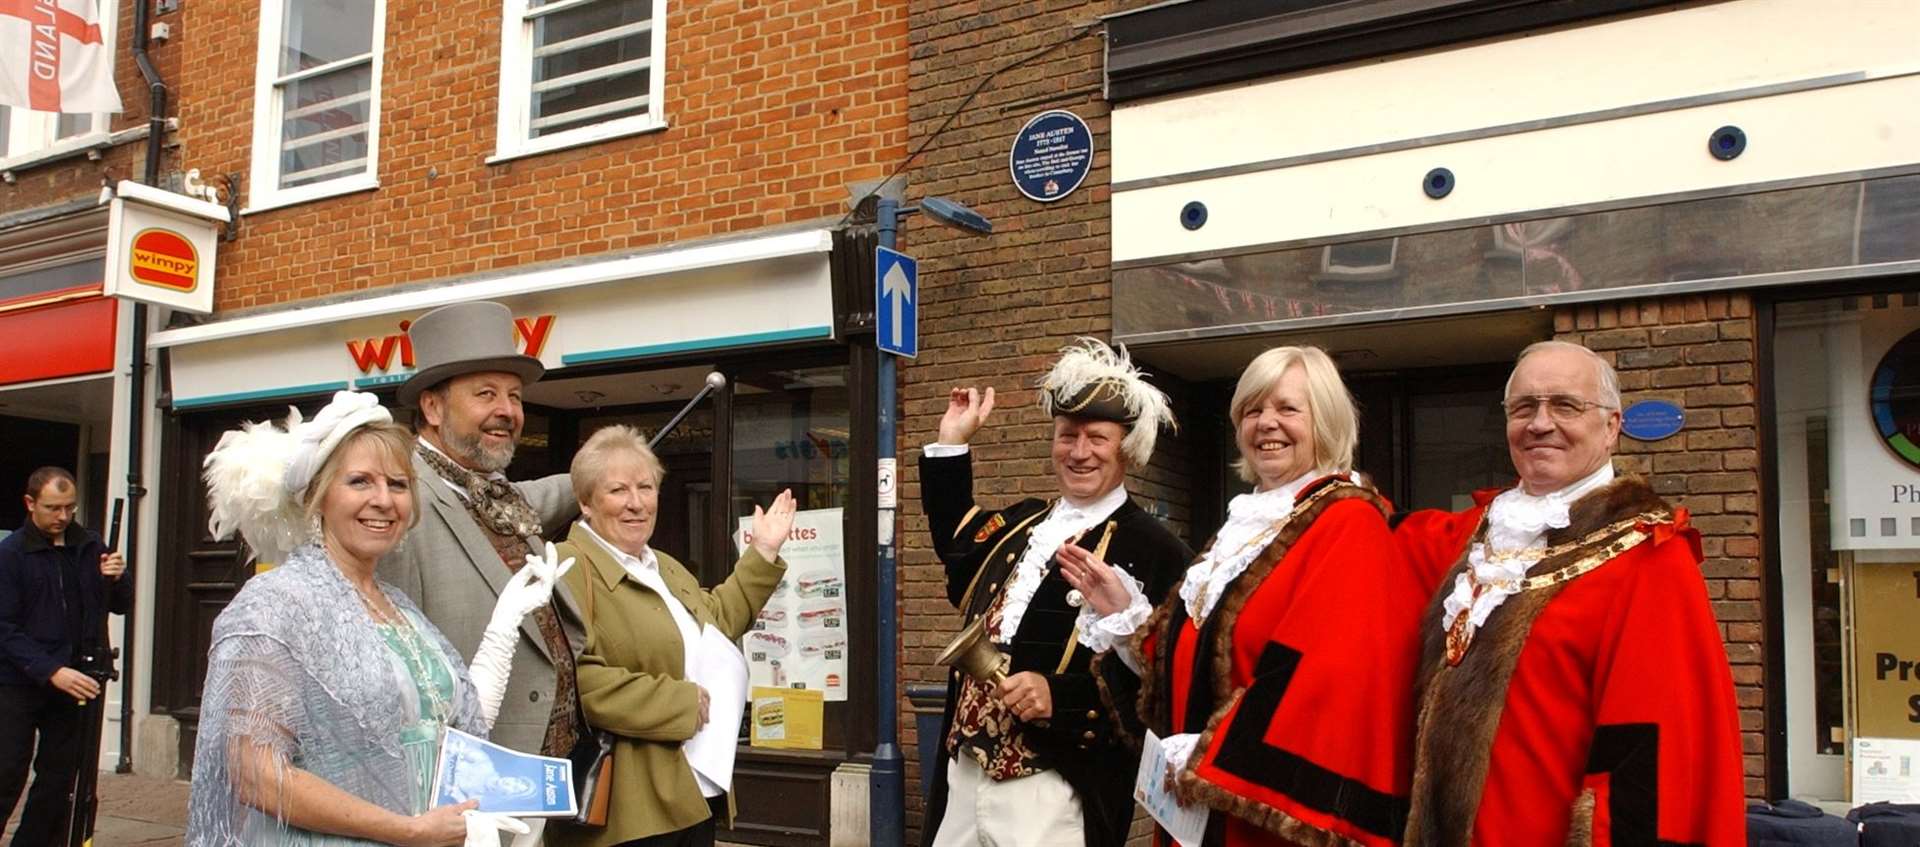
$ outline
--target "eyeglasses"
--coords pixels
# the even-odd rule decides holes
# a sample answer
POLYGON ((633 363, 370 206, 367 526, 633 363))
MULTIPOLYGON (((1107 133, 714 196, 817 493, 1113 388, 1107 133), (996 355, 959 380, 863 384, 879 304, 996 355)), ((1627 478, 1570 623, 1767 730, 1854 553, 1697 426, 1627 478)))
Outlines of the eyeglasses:
POLYGON ((1526 395, 1507 398, 1500 406, 1510 421, 1524 421, 1533 419, 1544 404, 1552 420, 1569 423, 1594 408, 1613 408, 1607 404, 1571 396, 1557 395, 1526 395))

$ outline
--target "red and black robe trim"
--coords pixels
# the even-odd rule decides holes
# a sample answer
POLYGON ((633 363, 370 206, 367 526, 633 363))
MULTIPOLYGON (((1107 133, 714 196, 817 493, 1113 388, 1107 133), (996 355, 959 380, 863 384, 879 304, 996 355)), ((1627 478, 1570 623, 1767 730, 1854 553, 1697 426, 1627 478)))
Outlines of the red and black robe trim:
MULTIPOLYGON (((1143 723, 1160 734, 1195 733, 1202 735, 1192 758, 1176 778, 1176 790, 1186 802, 1199 802, 1302 844, 1351 844, 1351 840, 1309 825, 1264 802, 1229 791, 1202 778, 1195 770, 1208 749, 1221 749, 1211 767, 1285 796, 1307 808, 1348 821, 1364 831, 1388 839, 1398 838, 1407 817, 1408 799, 1383 792, 1266 741, 1274 716, 1292 683, 1303 655, 1297 645, 1269 642, 1257 660, 1249 686, 1235 687, 1232 652, 1235 626, 1246 603, 1325 510, 1343 499, 1363 499, 1385 515, 1390 510, 1375 493, 1336 476, 1310 483, 1297 497, 1299 504, 1265 550, 1229 586, 1198 631, 1182 727, 1172 727, 1172 680, 1176 678, 1176 639, 1190 620, 1176 586, 1135 639, 1137 650, 1149 636, 1154 639, 1153 670, 1140 684, 1139 707, 1143 723), (1232 722, 1217 743, 1213 737, 1235 705, 1249 719, 1232 722)), ((1220 843, 1223 817, 1214 815, 1205 843, 1220 843)))
MULTIPOLYGON (((1457 667, 1445 662, 1444 601, 1457 576, 1467 565, 1470 542, 1445 576, 1420 625, 1423 643, 1417 690, 1418 731, 1411 809, 1405 843, 1425 847, 1465 847, 1471 843, 1474 823, 1487 778, 1492 748, 1512 676, 1535 619, 1572 580, 1509 596, 1481 628, 1457 667)), ((1569 566, 1633 528, 1602 532, 1620 521, 1641 514, 1671 512, 1670 506, 1639 478, 1622 478, 1574 503, 1568 527, 1549 531, 1546 540, 1552 547, 1583 540, 1581 546, 1537 563, 1528 574, 1544 575, 1569 566)), ((1655 845, 1655 839, 1623 840, 1640 820, 1650 833, 1657 819, 1657 741, 1617 729, 1608 745, 1596 734, 1588 771, 1613 773, 1623 796, 1609 800, 1609 813, 1622 802, 1616 820, 1629 826, 1610 843, 1655 845)), ((1589 797, 1572 810, 1571 846, 1592 833, 1593 799, 1589 797)), ((1482 539, 1486 530, 1484 515, 1471 538, 1482 539)))

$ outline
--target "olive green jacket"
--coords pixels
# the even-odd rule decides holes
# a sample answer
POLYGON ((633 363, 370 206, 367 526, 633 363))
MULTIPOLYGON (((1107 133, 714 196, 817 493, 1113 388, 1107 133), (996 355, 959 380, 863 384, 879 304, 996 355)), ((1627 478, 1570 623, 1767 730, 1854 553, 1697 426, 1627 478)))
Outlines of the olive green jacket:
MULTIPOLYGON (((712 815, 680 747, 698 728, 698 688, 684 679, 684 642, 662 598, 631 577, 611 553, 577 523, 557 550, 561 560, 573 556, 578 562, 564 579, 587 620, 586 643, 577 663, 579 692, 588 725, 614 734, 614 784, 607 827, 594 830, 556 822, 547 828, 546 843, 555 847, 600 847, 691 827, 712 815)), ((713 625, 736 642, 746 632, 786 572, 784 560, 770 563, 749 547, 724 583, 707 591, 679 561, 655 550, 662 579, 698 623, 713 625)))

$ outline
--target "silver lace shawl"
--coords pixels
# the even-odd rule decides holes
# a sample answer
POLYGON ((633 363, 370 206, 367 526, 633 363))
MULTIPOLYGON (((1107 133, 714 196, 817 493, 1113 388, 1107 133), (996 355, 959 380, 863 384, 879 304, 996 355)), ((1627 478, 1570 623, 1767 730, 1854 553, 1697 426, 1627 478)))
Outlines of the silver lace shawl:
MULTIPOLYGON (((402 741, 403 733, 417 733, 425 710, 355 591, 320 547, 309 544, 292 552, 281 566, 250 579, 214 623, 196 747, 188 814, 187 843, 193 847, 238 845, 353 844, 360 842, 308 834, 243 802, 233 771, 237 753, 268 751, 275 771, 258 779, 257 789, 269 798, 284 790, 288 768, 300 768, 348 793, 400 814, 415 815, 423 793, 402 741)), ((447 662, 456 681, 450 724, 482 737, 488 732, 463 658, 400 590, 381 584, 388 597, 447 662)))

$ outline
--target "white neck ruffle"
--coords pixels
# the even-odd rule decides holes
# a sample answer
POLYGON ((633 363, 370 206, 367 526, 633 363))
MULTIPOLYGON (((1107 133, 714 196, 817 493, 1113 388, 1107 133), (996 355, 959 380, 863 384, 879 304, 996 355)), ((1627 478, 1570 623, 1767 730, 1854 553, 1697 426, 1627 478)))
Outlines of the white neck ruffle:
POLYGON ((1107 519, 1127 501, 1128 495, 1123 484, 1089 503, 1077 505, 1064 498, 1057 502, 1049 513, 1030 530, 1028 545, 1009 580, 997 628, 991 634, 995 643, 1008 644, 1017 632, 1032 599, 1051 568, 1059 547, 1069 539, 1107 519))
POLYGON ((1298 493, 1308 483, 1334 473, 1326 470, 1315 470, 1277 488, 1240 495, 1230 501, 1227 518, 1208 550, 1187 571, 1179 595, 1196 627, 1203 623, 1227 588, 1267 546, 1262 537, 1276 532, 1293 510, 1298 493))
POLYGON ((1469 551, 1469 568, 1457 577, 1452 591, 1444 602, 1443 631, 1449 631, 1463 612, 1468 614, 1467 631, 1469 637, 1509 597, 1517 592, 1528 571, 1545 556, 1547 532, 1569 526, 1571 506, 1583 496, 1612 482, 1615 476, 1611 463, 1606 463, 1593 473, 1565 488, 1543 495, 1529 495, 1519 486, 1498 494, 1488 508, 1485 538, 1474 542, 1469 551))

